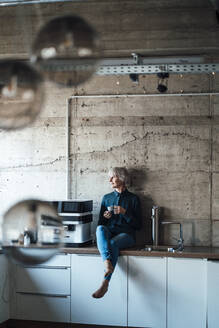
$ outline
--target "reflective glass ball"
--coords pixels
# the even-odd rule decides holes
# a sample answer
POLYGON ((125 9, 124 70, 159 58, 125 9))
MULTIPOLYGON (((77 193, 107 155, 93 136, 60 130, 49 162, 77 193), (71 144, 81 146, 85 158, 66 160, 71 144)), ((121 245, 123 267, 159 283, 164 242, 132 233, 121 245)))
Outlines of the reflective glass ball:
POLYGON ((65 86, 76 86, 84 82, 92 76, 97 67, 97 63, 100 58, 101 54, 99 43, 99 39, 94 29, 83 19, 77 16, 64 16, 53 19, 43 26, 37 35, 32 47, 31 62, 36 64, 36 67, 41 71, 45 78, 65 86))
POLYGON ((17 203, 8 210, 3 217, 2 230, 2 247, 8 256, 13 258, 17 262, 25 264, 37 264, 45 262, 58 252, 63 240, 63 227, 61 219, 58 215, 56 209, 51 203, 37 200, 25 200, 17 203))
POLYGON ((33 68, 25 63, 11 60, 0 61, 0 129, 8 129, 6 130, 22 128, 34 121, 41 110, 44 97, 42 85, 42 79, 39 73, 33 68))

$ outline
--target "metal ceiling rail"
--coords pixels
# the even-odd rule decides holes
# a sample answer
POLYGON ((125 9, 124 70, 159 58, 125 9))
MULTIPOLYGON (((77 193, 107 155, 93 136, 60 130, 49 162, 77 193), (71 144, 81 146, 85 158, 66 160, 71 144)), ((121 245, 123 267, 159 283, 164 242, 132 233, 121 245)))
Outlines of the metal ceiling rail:
MULTIPOLYGON (((160 73, 181 74, 196 74, 211 73, 213 74, 219 72, 219 63, 210 63, 206 64, 160 64, 156 65, 152 64, 142 65, 99 65, 95 73, 98 75, 116 75, 139 74, 156 74, 160 73)), ((41 69, 45 70, 49 72, 56 72, 85 71, 93 71, 93 65, 71 63, 70 61, 58 61, 55 63, 45 62, 41 62, 41 69)))
POLYGON ((96 74, 101 75, 115 75, 136 74, 156 74, 160 73, 181 74, 189 74, 187 73, 193 74, 214 73, 219 72, 219 63, 210 63, 206 64, 160 64, 154 65, 156 64, 138 65, 102 65, 97 69, 96 74))
MULTIPOLYGON (((155 58, 140 57, 136 56, 136 58, 113 58, 104 59, 100 60, 96 70, 96 75, 116 75, 139 74, 156 74, 160 73, 181 74, 193 74, 214 73, 219 72, 219 63, 205 63, 203 57, 153 57, 155 58)), ((61 72, 93 70, 93 65, 96 65, 95 60, 82 58, 80 59, 57 59, 50 61, 41 62, 41 68, 47 71, 59 71, 61 72)))
POLYGON ((142 57, 136 53, 132 53, 133 58, 107 59, 100 62, 100 65, 95 74, 102 75, 113 75, 136 74, 156 74, 160 73, 183 74, 189 74, 212 73, 219 72, 219 63, 205 63, 203 57, 194 56, 168 57, 142 57))
MULTIPOLYGON (((160 73, 179 74, 201 74, 205 73, 210 74, 214 74, 219 72, 219 62, 209 63, 205 62, 203 57, 192 56, 190 57, 142 57, 138 60, 133 60, 133 58, 110 58, 100 59, 98 63, 95 58, 88 59, 84 58, 56 59, 40 61, 40 65, 41 69, 50 72, 57 72, 86 71, 93 71, 96 66, 95 74, 100 75, 117 75, 140 74, 156 74, 160 73)), ((26 62, 30 61, 24 60, 26 62)))

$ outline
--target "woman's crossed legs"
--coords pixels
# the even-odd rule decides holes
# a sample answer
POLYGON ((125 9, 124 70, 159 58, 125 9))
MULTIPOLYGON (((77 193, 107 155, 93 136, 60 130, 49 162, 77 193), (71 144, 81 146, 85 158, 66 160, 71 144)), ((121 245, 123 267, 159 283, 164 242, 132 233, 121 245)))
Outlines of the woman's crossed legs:
POLYGON ((96 229, 97 242, 97 246, 105 265, 105 270, 104 279, 100 287, 92 296, 95 298, 100 298, 104 296, 108 289, 109 282, 116 265, 118 258, 120 249, 134 246, 135 242, 133 237, 126 233, 121 233, 113 237, 112 233, 109 230, 106 226, 100 225, 96 229))

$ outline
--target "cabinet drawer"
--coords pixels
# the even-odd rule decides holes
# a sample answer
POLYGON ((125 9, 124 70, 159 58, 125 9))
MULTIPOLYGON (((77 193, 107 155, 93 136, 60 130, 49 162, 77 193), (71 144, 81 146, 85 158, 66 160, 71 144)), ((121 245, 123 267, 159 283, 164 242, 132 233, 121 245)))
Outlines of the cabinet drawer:
POLYGON ((43 294, 60 295, 70 295, 70 268, 38 268, 40 267, 33 268, 29 268, 25 267, 17 266, 16 285, 16 292, 33 293, 43 294))
POLYGON ((70 263, 71 258, 70 254, 61 253, 59 254, 54 256, 46 262, 43 263, 35 266, 39 267, 70 267, 71 265, 71 261, 70 263))
POLYGON ((49 321, 62 322, 70 322, 70 296, 64 297, 58 297, 38 295, 24 294, 17 294, 17 312, 16 319, 27 320, 49 321))

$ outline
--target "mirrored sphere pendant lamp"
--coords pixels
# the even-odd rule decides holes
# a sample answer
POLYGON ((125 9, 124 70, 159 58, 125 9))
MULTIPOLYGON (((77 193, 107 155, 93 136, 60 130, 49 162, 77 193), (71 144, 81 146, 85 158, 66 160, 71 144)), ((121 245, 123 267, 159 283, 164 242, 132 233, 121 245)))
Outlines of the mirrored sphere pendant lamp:
POLYGON ((19 263, 33 265, 42 263, 48 260, 59 251, 59 247, 62 246, 63 238, 63 227, 61 218, 57 215, 57 210, 52 203, 44 201, 29 199, 31 200, 22 201, 15 204, 7 211, 3 217, 2 230, 2 248, 9 257, 19 263))
POLYGON ((64 86, 70 87, 79 85, 89 79, 95 71, 97 67, 98 60, 101 56, 99 41, 96 31, 82 18, 78 16, 64 16, 55 18, 50 21, 41 28, 32 46, 31 61, 38 68, 45 78, 64 86))
POLYGON ((28 64, 22 62, 11 60, 1 60, 0 63, 0 129, 5 129, 7 130, 23 128, 35 120, 41 109, 43 101, 43 92, 42 83, 43 81, 40 74, 28 64))

